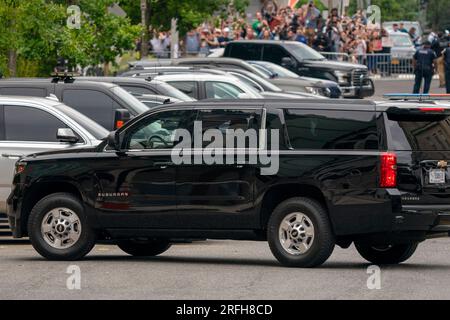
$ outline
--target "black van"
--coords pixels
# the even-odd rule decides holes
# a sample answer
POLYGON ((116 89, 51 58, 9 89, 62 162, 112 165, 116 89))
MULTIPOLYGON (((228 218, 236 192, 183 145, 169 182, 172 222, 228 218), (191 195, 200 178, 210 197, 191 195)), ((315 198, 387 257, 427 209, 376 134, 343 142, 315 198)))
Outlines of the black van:
POLYGON ((258 61, 268 61, 279 65, 291 70, 301 76, 330 80, 338 83, 343 91, 344 97, 351 98, 360 98, 369 97, 374 95, 374 86, 373 82, 368 75, 368 68, 363 65, 328 60, 321 54, 308 46, 296 41, 276 41, 254 40, 245 40, 243 41, 234 41, 228 44, 224 53, 224 57, 258 61))

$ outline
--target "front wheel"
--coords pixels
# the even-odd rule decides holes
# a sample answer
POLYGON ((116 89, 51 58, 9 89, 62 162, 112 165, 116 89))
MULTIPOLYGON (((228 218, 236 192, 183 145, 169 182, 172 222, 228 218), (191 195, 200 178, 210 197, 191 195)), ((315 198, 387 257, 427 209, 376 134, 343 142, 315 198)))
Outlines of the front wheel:
POLYGON ((284 201, 274 211, 268 223, 268 240, 270 248, 273 254, 283 266, 309 268, 319 266, 325 262, 333 252, 335 244, 335 240, 327 213, 321 204, 312 199, 306 198, 295 198, 284 201))
POLYGON ((418 246, 418 243, 403 244, 395 245, 374 246, 363 242, 356 242, 355 245, 358 252, 363 258, 372 263, 382 265, 388 265, 399 264, 408 260, 415 252, 418 246))
POLYGON ((92 250, 96 241, 96 235, 89 225, 88 220, 81 202, 77 197, 67 193, 56 193, 48 196, 39 201, 32 210, 28 222, 28 233, 32 244, 36 251, 44 257, 50 260, 64 260, 69 261, 81 259, 92 250))
POLYGON ((172 246, 169 242, 161 240, 159 241, 150 241, 128 240, 124 240, 126 241, 121 241, 117 244, 120 249, 126 253, 133 256, 139 257, 152 256, 156 256, 163 253, 168 250, 172 246))

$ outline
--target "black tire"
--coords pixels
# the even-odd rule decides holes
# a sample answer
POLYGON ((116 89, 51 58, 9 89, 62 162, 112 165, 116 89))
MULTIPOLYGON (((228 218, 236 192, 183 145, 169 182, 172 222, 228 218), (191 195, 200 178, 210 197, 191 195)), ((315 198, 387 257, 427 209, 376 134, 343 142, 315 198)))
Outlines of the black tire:
POLYGON ((127 254, 138 257, 143 257, 148 256, 146 257, 156 256, 161 254, 168 250, 172 246, 169 242, 161 240, 157 241, 147 241, 129 240, 121 241, 117 243, 118 247, 127 254))
POLYGON ((28 221, 28 234, 32 245, 39 254, 49 260, 69 261, 80 260, 92 250, 96 242, 96 235, 88 223, 84 208, 80 200, 72 194, 64 193, 56 193, 48 196, 39 201, 34 207, 31 212, 28 221), (71 247, 64 249, 58 249, 51 246, 45 241, 41 231, 41 225, 46 214, 56 208, 66 208, 71 210, 77 214, 79 218, 81 226, 80 238, 71 247))
POLYGON ((415 252, 418 246, 418 243, 403 244, 387 246, 373 246, 367 243, 361 242, 356 242, 355 246, 359 254, 365 259, 371 263, 382 265, 390 265, 399 264, 408 260, 415 252))
POLYGON ((273 254, 283 266, 294 267, 310 268, 322 265, 331 255, 335 246, 335 239, 327 213, 323 206, 318 202, 309 198, 293 198, 285 201, 276 207, 269 220, 267 234, 269 246, 273 254), (314 239, 308 250, 304 253, 297 255, 291 253, 284 249, 279 234, 280 225, 285 218, 292 213, 301 212, 310 219, 314 227, 314 239))

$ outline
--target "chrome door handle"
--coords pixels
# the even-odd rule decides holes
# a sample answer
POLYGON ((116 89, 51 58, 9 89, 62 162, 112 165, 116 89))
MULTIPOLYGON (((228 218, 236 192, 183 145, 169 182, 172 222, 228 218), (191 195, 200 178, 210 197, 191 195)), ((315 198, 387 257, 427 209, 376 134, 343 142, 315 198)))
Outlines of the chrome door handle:
POLYGON ((2 154, 2 157, 12 159, 19 159, 25 155, 21 154, 2 154))
POLYGON ((154 166, 160 167, 161 169, 165 169, 170 166, 175 165, 171 162, 156 162, 155 161, 154 166))

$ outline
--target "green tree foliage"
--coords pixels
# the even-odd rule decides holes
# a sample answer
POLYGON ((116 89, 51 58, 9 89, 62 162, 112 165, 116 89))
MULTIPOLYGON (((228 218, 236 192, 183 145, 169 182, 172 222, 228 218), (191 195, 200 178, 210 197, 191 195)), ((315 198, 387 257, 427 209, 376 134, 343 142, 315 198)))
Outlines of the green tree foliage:
POLYGON ((430 27, 436 31, 441 31, 445 29, 450 29, 450 0, 429 0, 428 5, 427 15, 427 19, 430 23, 430 27))
MULTIPOLYGON (((147 4, 149 15, 149 23, 155 30, 170 30, 171 22, 172 18, 178 18, 178 28, 182 36, 189 30, 196 27, 203 22, 213 16, 218 16, 231 9, 236 12, 244 12, 248 5, 249 0, 164 0, 148 0, 147 4)), ((134 23, 140 23, 141 19, 140 0, 121 0, 119 3, 122 8, 125 9, 134 23)))
MULTIPOLYGON (((381 18, 383 22, 388 21, 396 21, 400 20, 409 21, 417 21, 418 18, 419 0, 400 0, 396 1, 390 0, 372 0, 370 4, 379 6, 381 9, 381 18)), ((352 14, 356 13, 357 7, 356 9, 357 1, 355 0, 350 1, 349 13, 352 14)))
POLYGON ((71 58, 71 63, 78 64, 84 66, 114 62, 116 57, 122 55, 125 50, 133 49, 135 41, 140 36, 141 27, 137 25, 133 25, 128 17, 120 17, 108 12, 108 8, 117 1, 113 0, 81 0, 75 2, 80 8, 82 13, 81 18, 81 27, 78 29, 63 28, 63 32, 61 50, 61 55, 65 57, 71 58))
POLYGON ((130 19, 117 16, 108 12, 108 8, 117 1, 111 0, 53 0, 0 0, 0 67, 6 75, 43 75, 48 75, 55 65, 58 56, 63 56, 73 64, 83 66, 114 62, 116 57, 120 55, 126 50, 133 49, 135 40, 140 35, 141 26, 131 24, 130 19), (79 5, 82 12, 80 29, 68 29, 67 24, 67 7, 72 4, 79 5), (26 72, 18 70, 21 65, 26 72))

